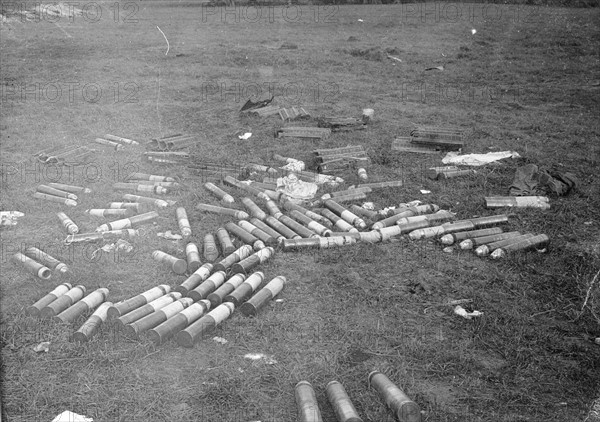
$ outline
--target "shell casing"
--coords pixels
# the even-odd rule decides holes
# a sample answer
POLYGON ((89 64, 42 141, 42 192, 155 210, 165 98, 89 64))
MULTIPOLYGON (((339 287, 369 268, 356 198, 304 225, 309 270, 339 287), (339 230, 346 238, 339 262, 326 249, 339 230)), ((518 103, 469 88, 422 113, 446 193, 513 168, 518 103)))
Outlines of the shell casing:
POLYGON ((137 308, 119 317, 115 320, 115 324, 119 325, 121 328, 126 325, 130 324, 156 311, 181 298, 182 298, 182 294, 178 292, 172 292, 153 300, 148 303, 137 308))
POLYGON ((234 197, 212 183, 208 182, 204 184, 204 187, 212 193, 219 199, 223 202, 226 203, 234 203, 235 201, 234 197))
POLYGON ((123 149, 123 145, 119 143, 105 139, 101 138, 95 138, 94 141, 96 143, 112 147, 115 151, 117 151, 123 149))
POLYGON ((378 371, 373 371, 368 375, 369 385, 379 393, 386 405, 393 413, 399 422, 421 422, 421 414, 419 406, 414 402, 384 374, 378 371))
POLYGON ((338 216, 328 209, 320 209, 320 211, 324 217, 328 218, 333 224, 333 228, 341 231, 350 232, 357 232, 359 231, 348 222, 338 216))
POLYGON ((402 214, 396 214, 389 217, 381 219, 373 224, 371 227, 373 229, 378 229, 393 226, 391 225, 396 225, 397 223, 403 216, 402 214))
POLYGON ((48 186, 62 191, 63 191, 76 194, 83 193, 87 193, 85 194, 91 193, 91 189, 84 187, 77 186, 51 182, 46 185, 48 186))
POLYGON ((109 209, 131 209, 132 211, 139 212, 141 208, 141 204, 140 203, 132 202, 112 202, 107 205, 109 209))
POLYGON ((270 215, 276 218, 280 218, 278 217, 283 214, 282 213, 278 206, 274 201, 270 199, 266 199, 264 202, 267 209, 270 215))
POLYGON ((285 239, 282 244, 282 248, 284 252, 292 250, 300 249, 315 248, 324 249, 355 244, 357 240, 349 236, 331 236, 329 237, 319 237, 296 239, 285 239))
POLYGON ((373 189, 383 188, 396 187, 402 187, 404 182, 400 181, 388 181, 386 182, 377 182, 362 184, 359 186, 364 187, 369 187, 373 189))
POLYGON ((384 240, 383 237, 381 230, 385 229, 381 229, 379 230, 372 230, 368 232, 362 232, 356 233, 358 238, 361 242, 372 243, 376 243, 380 242, 384 240))
POLYGON ((319 409, 318 404, 314 390, 311 384, 306 381, 299 381, 295 387, 295 398, 298 411, 297 422, 322 422, 323 420, 319 409))
POLYGON ((512 235, 504 237, 504 239, 480 245, 475 249, 475 254, 478 256, 487 256, 495 250, 506 246, 511 243, 523 240, 534 236, 530 233, 522 234, 515 234, 515 232, 508 232, 512 235))
POLYGON ((253 296, 241 305, 239 309, 242 314, 246 316, 253 316, 272 299, 282 291, 287 281, 285 277, 281 276, 276 276, 272 280, 253 296))
POLYGON ((321 236, 328 236, 331 234, 331 230, 316 221, 313 220, 304 214, 296 210, 290 210, 290 216, 306 226, 310 230, 321 236))
POLYGON ((77 202, 75 200, 56 196, 39 192, 35 192, 33 195, 34 198, 48 200, 48 201, 61 203, 68 206, 76 206, 77 202))
POLYGON ((206 263, 197 269, 183 282, 175 288, 175 291, 182 293, 184 295, 189 295, 189 292, 197 287, 204 281, 208 278, 210 274, 213 269, 213 264, 209 263, 206 263))
POLYGON ((154 186, 158 186, 166 188, 168 188, 168 190, 179 190, 182 186, 177 182, 162 182, 158 181, 140 180, 133 180, 129 179, 129 183, 134 183, 140 185, 154 186))
POLYGON ((279 218, 279 221, 284 224, 303 238, 318 237, 318 234, 287 216, 282 214, 279 218))
POLYGON ((214 262, 218 258, 220 254, 218 249, 216 243, 215 237, 210 232, 204 236, 203 241, 203 255, 206 260, 210 262, 214 262))
POLYGON ((178 258, 159 250, 155 250, 152 254, 153 259, 157 261, 162 262, 168 265, 174 273, 179 274, 184 274, 187 270, 187 263, 185 260, 178 258))
POLYGON ((464 231, 454 233, 445 235, 440 238, 440 242, 445 245, 451 245, 457 242, 468 239, 472 239, 478 237, 499 234, 503 232, 502 228, 496 227, 492 227, 492 228, 464 231))
POLYGON ((47 267, 23 254, 19 252, 13 255, 13 261, 20 263, 24 267, 26 271, 35 276, 41 279, 45 280, 50 279, 51 275, 51 270, 47 267))
POLYGON ((129 194, 123 194, 123 198, 125 201, 141 203, 145 204, 149 204, 161 208, 165 208, 169 206, 168 202, 164 200, 146 197, 137 195, 129 194))
POLYGON ((105 139, 118 142, 123 143, 130 145, 139 145, 139 142, 125 138, 122 137, 109 134, 105 134, 105 139))
MULTIPOLYGON (((348 193, 345 195, 334 196, 333 198, 338 204, 344 202, 348 202, 367 199, 366 198, 366 190, 361 190, 360 188, 357 192, 350 192, 353 191, 357 189, 353 189, 348 193)), ((327 198, 326 198, 325 200, 331 200, 327 198)))
POLYGON ((359 168, 357 172, 358 176, 361 181, 366 181, 368 180, 368 176, 367 172, 365 168, 359 168))
POLYGON ((69 290, 47 305, 41 309, 40 314, 43 318, 50 318, 60 313, 81 299, 85 295, 86 289, 83 285, 77 285, 69 290))
POLYGON ((495 225, 508 223, 508 216, 503 214, 499 215, 495 215, 483 217, 475 218, 469 220, 474 224, 476 228, 480 228, 488 226, 493 226, 495 225))
POLYGON ((159 325, 160 324, 189 306, 195 301, 188 297, 179 299, 152 313, 130 324, 124 326, 124 331, 126 335, 135 337, 144 332, 159 325))
POLYGON ((72 285, 69 283, 62 283, 46 295, 29 307, 27 309, 28 314, 32 316, 39 316, 41 310, 46 306, 71 289, 72 285))
POLYGON ((85 211, 89 215, 97 217, 126 217, 130 216, 134 212, 129 208, 110 208, 108 209, 89 209, 85 211))
POLYGON ((176 210, 176 216, 178 221, 178 225, 182 236, 186 237, 191 236, 192 232, 191 227, 185 208, 179 206, 176 210))
POLYGON ((192 298, 195 302, 206 298, 213 292, 221 286, 222 286, 226 279, 226 275, 225 271, 217 271, 214 273, 199 285, 193 289, 188 292, 188 297, 192 298))
POLYGON ((366 209, 362 207, 355 204, 350 205, 350 210, 356 214, 367 218, 372 221, 378 221, 382 219, 382 215, 375 211, 366 209))
POLYGON ((451 171, 459 170, 460 169, 456 166, 441 166, 437 167, 433 167, 428 169, 426 173, 427 173, 427 175, 430 179, 435 180, 439 177, 441 173, 451 171))
POLYGON ((248 257, 253 253, 253 248, 249 245, 242 245, 242 246, 226 257, 214 266, 214 271, 222 271, 224 272, 230 268, 234 264, 248 257))
POLYGON ((170 292, 170 286, 166 285, 159 285, 148 290, 138 295, 121 302, 116 303, 108 309, 108 318, 115 319, 156 299, 170 292))
POLYGON ((113 184, 113 189, 117 190, 139 192, 146 192, 158 194, 164 194, 168 193, 168 189, 162 186, 149 185, 133 183, 118 182, 113 184))
POLYGON ((518 231, 513 231, 511 232, 506 232, 475 237, 471 238, 474 246, 478 246, 492 243, 507 239, 513 238, 522 234, 518 231))
POLYGON ((161 344, 175 335, 180 331, 188 326, 197 320, 210 310, 211 304, 209 300, 200 300, 186 308, 157 326, 147 331, 147 335, 156 345, 161 344))
POLYGON ((277 219, 271 216, 268 216, 265 221, 268 225, 282 235, 287 239, 301 238, 301 236, 277 219))
POLYGON ((56 214, 65 229, 66 229, 69 234, 75 234, 79 232, 79 228, 64 212, 60 212, 56 214))
POLYGON ((422 204, 424 205, 408 206, 402 206, 393 210, 392 213, 395 215, 402 214, 402 217, 406 217, 417 216, 427 214, 434 214, 440 211, 439 206, 435 204, 422 204))
POLYGON ((263 194, 270 199, 274 201, 279 201, 286 197, 286 195, 281 192, 268 189, 264 189, 263 194))
MULTIPOLYGON (((474 244, 472 239, 465 239, 461 241, 460 242, 458 246, 460 250, 469 250, 473 249, 474 244)), ((442 237, 449 236, 451 235, 446 235, 442 237)))
POLYGON ((71 322, 81 315, 95 309, 97 307, 106 300, 106 298, 110 291, 106 288, 99 288, 92 292, 75 303, 60 313, 54 316, 53 319, 62 322, 71 322))
POLYGON ((275 230, 257 218, 251 217, 249 221, 252 224, 269 235, 275 238, 277 243, 278 244, 282 242, 285 237, 280 233, 275 230))
POLYGON ((239 210, 235 209, 216 206, 208 204, 197 204, 196 209, 207 212, 211 212, 217 214, 230 216, 242 220, 250 218, 249 214, 244 211, 239 210))
POLYGON ((537 249, 541 246, 546 246, 549 241, 549 237, 544 234, 540 234, 511 243, 501 248, 496 249, 489 255, 493 259, 497 259, 502 258, 508 254, 512 252, 520 251, 533 248, 537 249))
POLYGON ((176 180, 175 178, 166 176, 155 175, 143 173, 135 172, 136 173, 131 173, 127 179, 147 180, 163 182, 175 182, 176 180))
POLYGON ((264 221, 268 215, 251 199, 247 197, 244 197, 240 199, 240 200, 244 206, 248 211, 250 215, 254 217, 264 221))
POLYGON ((79 342, 85 342, 90 340, 94 335, 103 322, 105 322, 107 317, 107 310, 114 304, 111 302, 103 302, 84 323, 74 334, 73 332, 72 340, 79 342))
POLYGON ((252 294, 260 285, 264 279, 264 272, 259 271, 252 274, 247 278, 237 287, 230 293, 223 297, 223 302, 232 302, 236 308, 242 303, 248 299, 252 294))
POLYGON ((224 225, 228 232, 239 238, 240 240, 246 244, 252 245, 259 240, 257 237, 245 230, 241 227, 232 222, 229 222, 224 225))
POLYGON ((290 201, 284 201, 282 206, 285 210, 290 211, 295 210, 305 215, 313 220, 318 222, 326 226, 326 227, 330 229, 334 226, 330 220, 323 216, 294 203, 290 201))
POLYGON ((249 222, 241 219, 238 223, 239 226, 259 239, 263 241, 266 245, 271 246, 277 246, 277 239, 258 228, 249 222))
POLYGON ((135 215, 131 217, 114 221, 109 223, 106 223, 96 228, 95 232, 102 232, 125 229, 135 227, 140 225, 149 223, 154 221, 160 215, 155 211, 151 211, 146 213, 135 215))
POLYGON ((231 302, 227 302, 220 305, 196 321, 191 324, 186 328, 178 332, 175 337, 178 344, 185 347, 192 347, 199 340, 210 332, 233 313, 234 306, 231 302))
POLYGON ((389 227, 386 227, 376 230, 380 233, 382 241, 386 241, 395 236, 398 236, 402 234, 400 227, 396 225, 393 225, 389 227))
MULTIPOLYGON (((351 232, 333 232, 327 237, 350 237, 358 241, 363 239, 363 237, 371 237, 368 233, 372 233, 370 232, 362 232, 355 231, 351 232)), ((378 233, 378 242, 380 239, 380 235, 377 231, 376 233, 378 233)))
POLYGON ((57 259, 35 247, 29 247, 25 250, 25 254, 34 260, 53 270, 56 270, 63 273, 69 271, 67 265, 57 259))
POLYGON ((241 274, 236 274, 232 276, 225 282, 206 297, 211 303, 212 308, 214 308, 223 302, 224 298, 231 293, 240 286, 246 280, 246 276, 242 277, 241 274))
POLYGON ((265 247, 246 258, 232 265, 231 270, 233 274, 241 273, 246 274, 250 270, 269 259, 273 256, 275 251, 272 247, 265 247))
POLYGON ((257 189, 239 181, 231 176, 227 176, 223 179, 223 183, 232 186, 250 193, 256 196, 258 196, 261 194, 261 190, 257 189))
POLYGON ((69 245, 73 243, 90 242, 101 240, 108 240, 117 239, 123 237, 128 237, 130 238, 138 235, 137 230, 131 229, 122 229, 120 230, 113 230, 100 232, 88 233, 81 233, 73 235, 69 235, 64 241, 65 245, 69 245))
POLYGON ((74 194, 69 192, 58 189, 45 185, 40 185, 36 187, 38 193, 39 192, 45 194, 73 200, 78 200, 78 196, 74 194))
POLYGON ((219 227, 216 232, 216 236, 219 243, 224 256, 227 256, 234 252, 236 249, 227 231, 224 227, 219 227))
POLYGON ((342 384, 337 381, 332 381, 327 384, 326 389, 327 395, 330 403, 333 408, 339 422, 363 422, 348 395, 342 384))
POLYGON ((200 258, 200 253, 198 248, 196 244, 192 242, 190 242, 186 245, 185 250, 187 265, 187 272, 193 273, 203 265, 200 258))
POLYGON ((540 196, 501 196, 499 197, 485 197, 486 205, 487 208, 512 207, 529 207, 546 209, 550 209, 549 199, 548 197, 540 196))
POLYGON ((472 169, 458 169, 454 170, 446 170, 442 171, 438 174, 438 178, 447 179, 464 176, 476 174, 476 171, 472 169))

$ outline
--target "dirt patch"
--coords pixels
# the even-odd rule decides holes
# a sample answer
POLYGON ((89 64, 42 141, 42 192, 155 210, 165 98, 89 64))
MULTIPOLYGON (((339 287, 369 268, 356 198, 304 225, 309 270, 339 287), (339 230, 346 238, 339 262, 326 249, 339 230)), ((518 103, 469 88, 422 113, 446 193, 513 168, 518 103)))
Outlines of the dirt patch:
MULTIPOLYGON (((362 58, 366 60, 375 61, 384 61, 388 55, 396 55, 400 54, 400 50, 394 47, 390 47, 383 49, 380 47, 377 46, 373 47, 345 49, 341 50, 346 54, 348 54, 354 57, 362 58)), ((350 39, 351 37, 347 41, 354 41, 358 39, 350 39)))

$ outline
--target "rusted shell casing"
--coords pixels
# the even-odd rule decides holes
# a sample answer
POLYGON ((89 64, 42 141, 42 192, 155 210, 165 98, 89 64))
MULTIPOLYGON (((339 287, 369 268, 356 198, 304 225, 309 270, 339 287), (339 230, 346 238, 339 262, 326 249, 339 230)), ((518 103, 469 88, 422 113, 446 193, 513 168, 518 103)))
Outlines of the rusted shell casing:
POLYGON ((271 216, 268 216, 265 221, 268 225, 282 235, 287 239, 301 238, 302 236, 294 231, 284 224, 278 220, 271 216))
POLYGON ((386 405, 392 412, 399 422, 421 422, 421 412, 419 406, 413 401, 385 375, 378 371, 372 371, 368 377, 369 385, 375 389, 379 393, 386 405))
POLYGON ((106 288, 99 288, 81 299, 66 309, 53 317, 54 320, 67 323, 73 321, 81 315, 93 310, 106 300, 106 298, 110 291, 106 288))
POLYGON ((244 211, 239 210, 231 208, 227 208, 208 204, 197 204, 196 209, 207 212, 215 213, 220 215, 224 215, 233 217, 237 219, 247 219, 250 217, 249 214, 244 211))
POLYGON ((51 270, 47 267, 23 254, 19 252, 14 254, 12 258, 14 262, 19 263, 24 267, 26 271, 35 276, 43 280, 47 280, 51 278, 51 270))
POLYGON ((77 285, 66 292, 40 310, 40 315, 45 318, 51 318, 60 313, 81 299, 85 295, 86 289, 83 285, 77 285))
POLYGON ((106 321, 107 317, 107 310, 114 304, 111 302, 103 302, 78 330, 72 335, 72 340, 78 342, 84 342, 88 341, 95 335, 102 323, 106 321))
POLYGON ((295 387, 295 397, 298 411, 297 422, 323 422, 314 390, 311 384, 306 381, 299 381, 295 387))
POLYGON ((219 257, 220 253, 217 247, 215 238, 213 234, 209 233, 204 236, 203 243, 203 255, 206 260, 210 262, 213 262, 219 257))
POLYGON ((273 256, 275 251, 272 247, 265 247, 246 258, 232 265, 231 270, 233 274, 241 273, 246 274, 252 269, 260 264, 264 262, 273 256))
POLYGON ((191 227, 185 208, 179 206, 176 210, 176 215, 178 223, 179 228, 182 236, 187 237, 192 235, 192 231, 191 227))
POLYGON ((229 317, 233 313, 234 305, 230 302, 225 302, 206 314, 183 330, 179 331, 176 335, 175 338, 178 344, 185 347, 193 347, 195 343, 213 330, 217 326, 229 317))
POLYGON ((339 422, 363 422, 342 384, 337 381, 331 381, 326 385, 326 390, 329 401, 336 415, 339 422))
POLYGON ((236 248, 235 247, 226 229, 222 227, 219 227, 216 232, 216 236, 219 243, 224 256, 227 256, 234 252, 236 248))

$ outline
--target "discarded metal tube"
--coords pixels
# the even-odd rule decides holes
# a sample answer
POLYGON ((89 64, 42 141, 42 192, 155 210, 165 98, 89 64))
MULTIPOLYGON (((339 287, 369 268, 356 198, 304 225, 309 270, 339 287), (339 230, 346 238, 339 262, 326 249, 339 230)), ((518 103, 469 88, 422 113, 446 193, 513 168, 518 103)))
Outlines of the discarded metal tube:
POLYGON ((91 216, 100 217, 127 217, 133 215, 133 210, 130 208, 110 208, 106 209, 89 209, 84 211, 91 216))
POLYGON ((494 197, 485 197, 486 205, 487 208, 514 207, 523 208, 528 207, 546 209, 550 209, 549 198, 544 196, 496 196, 494 197))
POLYGON ((114 141, 130 145, 139 145, 139 142, 125 138, 122 137, 109 134, 105 134, 105 139, 112 141, 114 141))
POLYGON ((352 226, 351 224, 329 210, 330 209, 323 208, 318 210, 322 215, 330 220, 333 224, 333 228, 336 229, 347 232, 358 232, 358 229, 352 226))
POLYGON ((187 270, 187 263, 185 260, 178 258, 159 250, 155 250, 152 254, 153 259, 157 261, 162 262, 168 265, 174 273, 179 274, 184 274, 187 270))
MULTIPOLYGON (((223 302, 225 297, 237 289, 246 279, 245 275, 241 274, 234 274, 225 282, 217 288, 206 297, 211 303, 212 308, 214 308, 223 302)), ((259 272, 259 276, 261 277, 261 282, 265 275, 261 272, 259 272)))
POLYGON ((294 231, 290 228, 277 219, 271 216, 268 216, 265 221, 268 225, 282 235, 287 239, 291 239, 302 238, 302 236, 294 231))
POLYGON ((250 215, 254 217, 264 221, 266 219, 267 215, 255 202, 251 199, 247 197, 243 197, 240 201, 241 201, 248 211, 250 215))
POLYGON ((469 219, 474 224, 476 228, 483 228, 487 226, 492 226, 500 224, 508 223, 508 216, 503 214, 499 215, 495 215, 469 219))
POLYGON ((386 405, 393 413, 399 422, 421 422, 421 414, 419 406, 413 401, 385 375, 378 371, 372 371, 368 377, 369 385, 375 389, 379 393, 386 405))
POLYGON ((378 221, 382 219, 383 217, 382 215, 375 211, 366 209, 360 206, 353 204, 350 206, 350 210, 354 213, 358 215, 360 215, 367 218, 372 221, 378 221))
POLYGON ((129 336, 135 337, 144 332, 159 325, 160 324, 189 306, 194 302, 191 298, 186 297, 169 304, 162 308, 130 324, 124 326, 124 333, 129 336))
POLYGON ((115 319, 135 309, 148 303, 170 292, 170 286, 166 285, 159 285, 148 290, 138 295, 124 301, 116 303, 108 309, 108 317, 111 319, 115 319))
POLYGON ((209 277, 199 285, 192 290, 188 291, 188 297, 192 298, 195 301, 205 299, 213 292, 217 289, 225 282, 226 278, 225 271, 216 271, 209 277))
POLYGON ((130 209, 133 211, 138 212, 142 209, 142 204, 133 202, 111 202, 107 205, 109 209, 130 209))
POLYGON ((426 238, 430 238, 448 233, 469 230, 474 230, 476 226, 469 220, 463 220, 450 223, 446 223, 438 226, 429 227, 416 230, 409 233, 410 239, 415 240, 426 238))
POLYGON ((285 240, 285 236, 275 230, 257 218, 251 217, 249 221, 252 224, 259 229, 276 239, 277 244, 281 243, 284 238, 285 240))
POLYGON ((25 250, 25 254, 34 260, 43 265, 51 269, 64 273, 68 271, 69 269, 66 264, 53 257, 37 248, 33 247, 30 247, 25 250))
POLYGON ((199 249, 195 243, 191 242, 187 244, 185 249, 187 265, 187 271, 191 273, 195 272, 199 268, 201 267, 202 263, 200 257, 199 249))
POLYGON ((442 173, 450 171, 455 171, 460 169, 456 166, 441 166, 439 167, 433 167, 428 169, 426 173, 429 178, 433 180, 437 180, 441 173, 442 173))
POLYGON ((183 282, 175 288, 175 291, 187 296, 191 290, 195 289, 198 286, 205 280, 209 277, 210 274, 213 269, 213 264, 207 263, 197 269, 183 282))
POLYGON ((279 201, 283 200, 288 197, 282 192, 266 189, 263 192, 264 195, 261 195, 261 198, 264 199, 268 198, 274 201, 279 201))
POLYGON ((220 199, 222 202, 227 203, 233 203, 235 202, 234 197, 221 189, 214 184, 210 182, 204 183, 204 187, 220 199))
POLYGON ((42 309, 46 306, 71 289, 72 285, 69 283, 62 283, 46 295, 29 307, 27 309, 28 314, 32 316, 39 316, 42 309))
POLYGON ((220 254, 216 244, 216 241, 214 235, 209 233, 204 236, 203 243, 203 255, 206 260, 210 262, 214 262, 218 258, 220 254))
POLYGON ((76 201, 72 199, 68 199, 61 197, 47 194, 39 192, 35 192, 33 195, 34 198, 48 200, 48 201, 61 203, 68 206, 76 206, 77 202, 76 201))
POLYGON ((330 229, 317 222, 313 220, 307 216, 296 210, 290 210, 290 216, 305 225, 309 229, 314 232, 321 236, 328 236, 332 233, 330 229))
POLYGON ((366 199, 366 193, 372 190, 369 188, 355 188, 357 189, 352 189, 345 191, 347 193, 343 195, 337 195, 333 196, 333 194, 327 194, 323 195, 322 200, 326 200, 333 199, 338 203, 354 201, 366 199))
POLYGON ((350 237, 356 240, 361 240, 361 237, 367 233, 371 233, 369 232, 362 232, 354 231, 352 232, 333 232, 327 237, 350 237))
POLYGON ((360 184, 359 186, 363 188, 364 188, 368 187, 372 189, 384 188, 395 187, 402 187, 404 182, 400 181, 388 181, 386 182, 379 182, 360 184))
POLYGON ((81 299, 85 295, 86 289, 83 285, 77 285, 66 292, 40 310, 40 315, 44 318, 50 318, 60 313, 81 299))
POLYGON ((393 226, 377 229, 377 232, 379 232, 381 236, 381 240, 384 241, 388 240, 393 237, 398 236, 402 234, 402 231, 400 227, 396 225, 393 225, 393 226))
POLYGON ((339 422, 363 422, 363 419, 359 415, 342 384, 337 381, 331 381, 326 385, 326 390, 329 401, 336 415, 339 422))
POLYGON ((151 211, 146 213, 135 215, 131 217, 114 221, 109 223, 106 223, 96 228, 95 232, 101 232, 117 230, 135 227, 140 225, 149 223, 154 221, 160 215, 155 211, 151 211))
POLYGON ((45 280, 50 279, 51 275, 51 270, 47 267, 36 261, 19 252, 13 255, 13 261, 20 263, 24 267, 26 271, 35 276, 41 279, 45 280))
POLYGON ((238 223, 240 227, 253 235, 264 242, 268 246, 276 246, 277 242, 276 238, 268 234, 255 226, 249 222, 241 219, 238 223))
POLYGON ((514 234, 502 240, 485 244, 478 246, 475 250, 475 254, 478 256, 487 256, 495 250, 501 248, 503 248, 509 244, 517 242, 533 237, 534 235, 530 233, 520 234, 516 235, 514 234))
POLYGON ((426 204, 413 207, 404 208, 400 208, 398 213, 396 212, 391 216, 376 222, 372 227, 374 229, 382 228, 392 226, 390 225, 398 224, 398 221, 404 218, 420 215, 432 213, 436 213, 439 209, 438 205, 430 204, 426 204))
POLYGON ((322 422, 323 420, 319 409, 318 404, 314 390, 311 384, 306 381, 299 381, 295 387, 295 398, 298 411, 297 422, 322 422))
POLYGON ((162 186, 146 185, 142 184, 119 182, 113 184, 113 189, 118 190, 138 192, 146 192, 158 194, 164 194, 168 193, 168 189, 162 186))
POLYGON ((135 172, 136 173, 131 173, 128 178, 129 179, 136 180, 134 179, 141 180, 157 181, 162 182, 175 182, 176 180, 175 178, 166 176, 155 175, 143 173, 135 172))
POLYGON ((305 208, 290 201, 284 201, 282 205, 283 208, 288 211, 296 210, 305 215, 313 220, 318 222, 324 225, 330 229, 333 227, 333 223, 328 219, 322 215, 316 213, 305 208))
POLYGON ((65 245, 69 245, 73 243, 91 242, 101 240, 108 240, 117 239, 123 237, 132 237, 137 236, 138 233, 137 230, 131 229, 124 229, 120 230, 114 230, 101 232, 87 233, 81 233, 67 236, 64 242, 65 245))
POLYGON ((522 234, 518 231, 514 231, 512 232, 508 232, 486 235, 471 238, 463 240, 459 245, 461 249, 471 249, 475 246, 479 246, 496 242, 503 240, 513 238, 522 234))
POLYGON ((486 236, 499 234, 503 232, 502 228, 496 227, 467 231, 459 232, 445 235, 440 238, 440 242, 445 245, 451 245, 464 240, 469 239, 486 236))
POLYGON ((138 320, 164 307, 173 302, 182 298, 182 294, 178 292, 172 292, 153 300, 148 303, 133 310, 119 317, 115 320, 115 324, 121 328, 138 320))
POLYGON ((254 250, 260 250, 265 246, 263 241, 259 239, 252 234, 248 232, 241 227, 231 222, 224 224, 227 231, 237 237, 245 243, 251 245, 254 250))
POLYGON ((207 212, 211 212, 217 214, 230 216, 240 220, 244 220, 250 218, 249 214, 243 211, 235 209, 216 206, 208 204, 197 204, 196 209, 207 212))
POLYGON ((106 288, 99 288, 84 297, 63 311, 53 317, 54 320, 57 320, 65 323, 74 321, 78 317, 83 314, 93 310, 106 300, 106 298, 110 291, 106 288))
POLYGON ((508 254, 514 252, 534 248, 538 249, 542 246, 546 246, 549 241, 549 237, 545 234, 541 234, 509 244, 502 248, 499 248, 493 251, 489 256, 493 259, 499 259, 504 257, 508 254))
POLYGON ((299 249, 305 249, 316 248, 323 249, 341 246, 351 245, 356 243, 356 239, 350 236, 332 236, 328 237, 317 237, 297 239, 285 239, 282 243, 282 248, 284 252, 299 249))
POLYGON ((209 311, 211 307, 210 301, 206 300, 200 300, 179 312, 157 326, 147 331, 147 336, 157 345, 161 344, 176 335, 180 331, 188 326, 197 320, 209 311))
POLYGON ((175 339, 180 346, 189 347, 193 347, 196 342, 207 334, 232 314, 235 306, 230 302, 225 302, 214 309, 187 327, 176 334, 175 339))
POLYGON ((127 201, 148 204, 150 204, 160 208, 165 208, 169 206, 168 202, 164 200, 146 197, 137 195, 129 194, 124 194, 123 199, 127 201))
POLYGON ((272 247, 265 247, 246 258, 232 265, 231 270, 233 274, 241 273, 246 274, 252 269, 260 264, 264 262, 273 256, 275 251, 272 247))
POLYGON ((101 138, 96 138, 95 137, 94 142, 99 144, 109 146, 116 150, 117 151, 123 149, 123 145, 119 143, 105 139, 101 138))
POLYGON ((222 271, 224 272, 230 268, 234 264, 248 257, 253 253, 253 248, 249 245, 242 245, 242 246, 226 257, 218 263, 214 265, 214 271, 222 271))
POLYGON ((264 280, 264 272, 259 271, 252 274, 230 293, 223 297, 223 302, 232 302, 236 308, 248 299, 264 280))
POLYGON ((78 199, 77 195, 45 185, 40 185, 36 188, 38 193, 39 192, 49 195, 57 196, 58 197, 70 199, 75 201, 78 199))
POLYGON ((266 199, 265 201, 265 205, 271 216, 278 219, 282 214, 282 212, 274 201, 270 199, 266 199))
POLYGON ((176 210, 176 216, 178 221, 178 225, 183 237, 191 236, 192 232, 188 217, 185 208, 179 206, 176 210))
POLYGON ((315 232, 311 230, 287 216, 282 214, 279 219, 280 222, 284 224, 295 232, 303 238, 319 237, 319 235, 315 232))
POLYGON ((103 302, 78 330, 72 335, 72 340, 78 342, 85 342, 90 340, 94 335, 103 322, 105 322, 107 318, 107 310, 114 304, 111 302, 103 302))
POLYGON ((457 177, 472 175, 478 173, 473 169, 459 169, 455 170, 449 170, 441 171, 438 175, 438 179, 449 179, 457 177))
MULTIPOLYGON (((383 229, 375 230, 368 231, 370 232, 348 233, 349 234, 355 235, 357 237, 351 236, 362 242, 371 243, 377 243, 383 241, 383 236, 381 231, 389 229, 388 227, 383 229)), ((390 237, 396 234, 391 234, 384 240, 386 240, 390 237)), ((387 232, 386 235, 387 237, 387 232)))
POLYGON ((278 276, 273 279, 257 293, 241 305, 239 309, 242 314, 246 316, 255 316, 259 310, 282 291, 287 281, 285 277, 281 276, 278 276))
POLYGON ((69 185, 61 183, 49 182, 47 186, 63 191, 76 194, 85 193, 87 194, 93 192, 89 188, 71 185, 69 185))
POLYGON ((257 189, 239 181, 236 179, 230 176, 226 176, 223 180, 224 183, 231 186, 235 187, 250 193, 258 197, 260 197, 265 194, 262 194, 261 190, 257 189))
POLYGON ((216 232, 216 236, 224 256, 227 256, 234 252, 236 248, 235 247, 226 229, 222 227, 219 227, 216 232))

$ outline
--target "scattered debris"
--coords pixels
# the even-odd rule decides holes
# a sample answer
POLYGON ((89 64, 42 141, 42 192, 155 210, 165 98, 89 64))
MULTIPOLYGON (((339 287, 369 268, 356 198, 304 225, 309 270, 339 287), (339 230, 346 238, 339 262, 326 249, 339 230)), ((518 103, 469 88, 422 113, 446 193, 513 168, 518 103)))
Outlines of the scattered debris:
POLYGON ((266 100, 263 100, 255 102, 249 99, 247 101, 242 107, 240 111, 241 112, 257 109, 265 107, 271 103, 274 99, 274 96, 271 96, 271 98, 266 100))
POLYGON ((288 109, 284 108, 279 109, 279 115, 283 121, 292 121, 296 120, 307 119, 311 117, 309 113, 305 109, 301 107, 292 107, 288 109))
POLYGON ((165 232, 161 232, 157 233, 157 236, 168 240, 172 240, 176 241, 184 239, 182 238, 184 237, 178 234, 173 234, 170 229, 165 232))
POLYGON ((370 164, 370 160, 366 153, 362 145, 356 146, 351 146, 349 145, 345 147, 326 149, 318 149, 313 151, 316 157, 318 164, 318 170, 321 172, 329 172, 338 169, 343 169, 358 165, 362 167, 366 166, 370 164))
POLYGON ((238 135, 238 138, 242 140, 246 140, 250 138, 252 135, 252 133, 248 132, 245 133, 241 135, 238 135))
POLYGON ((85 416, 71 412, 71 411, 66 410, 54 418, 51 422, 93 422, 93 418, 89 418, 85 416))
POLYGON ((395 56, 389 55, 388 53, 387 58, 400 62, 401 62, 403 61, 399 58, 395 56))
POLYGON ((227 341, 226 339, 221 337, 215 336, 214 338, 213 336, 213 341, 217 342, 215 343, 223 344, 223 345, 228 343, 228 339, 227 341))
POLYGON ((432 191, 428 190, 421 189, 420 192, 422 194, 430 194, 431 192, 432 191))
POLYGON ((562 196, 566 195, 579 186, 579 179, 574 174, 567 172, 559 172, 555 170, 546 170, 540 169, 534 164, 529 164, 524 166, 517 168, 513 182, 510 187, 509 192, 510 196, 528 196, 550 194, 558 196, 562 196))
POLYGON ((21 212, 17 211, 0 211, 0 226, 13 226, 17 225, 18 219, 24 216, 25 214, 21 212))
POLYGON ((292 173, 287 176, 277 179, 277 191, 281 192, 290 198, 296 200, 301 200, 299 201, 313 199, 318 189, 317 184, 300 180, 295 173, 292 173))
POLYGON ((45 353, 49 352, 49 347, 51 343, 49 342, 41 342, 33 348, 34 351, 38 353, 44 352, 45 353))
POLYGON ((459 305, 457 305, 454 309, 454 313, 466 319, 471 319, 474 317, 478 317, 484 314, 481 312, 476 310, 472 312, 468 312, 466 309, 459 305))
POLYGON ((470 154, 462 155, 458 152, 450 151, 446 155, 442 160, 442 164, 454 164, 474 166, 480 166, 507 158, 518 158, 521 156, 515 151, 492 152, 483 154, 470 154))
POLYGON ((430 67, 425 69, 425 71, 437 70, 442 71, 444 70, 444 66, 442 65, 443 66, 430 67))
POLYGON ((264 360, 265 363, 269 365, 277 364, 278 362, 271 356, 261 353, 249 353, 245 355, 244 356, 245 359, 249 359, 255 361, 264 360))

